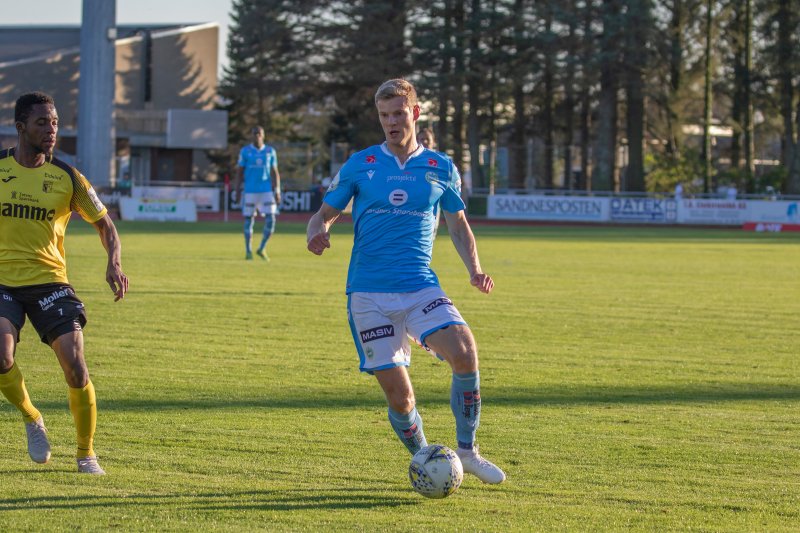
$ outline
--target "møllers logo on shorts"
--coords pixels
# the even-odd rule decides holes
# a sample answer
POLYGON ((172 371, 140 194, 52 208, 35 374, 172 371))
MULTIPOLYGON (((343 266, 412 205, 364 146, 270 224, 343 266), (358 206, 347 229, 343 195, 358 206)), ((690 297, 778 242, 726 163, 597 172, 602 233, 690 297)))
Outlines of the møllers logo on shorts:
POLYGON ((426 314, 438 307, 442 305, 453 305, 451 300, 445 297, 440 297, 442 298, 438 298, 427 305, 422 310, 424 314, 426 314))
POLYGON ((68 296, 74 296, 74 291, 69 287, 63 289, 51 292, 51 294, 40 300, 38 302, 42 310, 46 310, 53 306, 55 301, 63 297, 68 296))
POLYGON ((382 338, 394 336, 394 326, 390 324, 390 325, 379 326, 368 330, 360 331, 359 333, 362 343, 365 343, 382 338))

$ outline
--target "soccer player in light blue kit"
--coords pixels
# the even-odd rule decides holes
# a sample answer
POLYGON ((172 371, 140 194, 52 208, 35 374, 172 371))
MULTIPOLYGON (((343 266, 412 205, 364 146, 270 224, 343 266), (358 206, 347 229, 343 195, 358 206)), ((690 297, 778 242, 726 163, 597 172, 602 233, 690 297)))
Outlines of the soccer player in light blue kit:
POLYGON ((469 272, 471 284, 484 293, 490 293, 494 285, 492 278, 481 269, 474 237, 464 213, 465 206, 460 197, 460 176, 451 159, 418 144, 415 133, 420 111, 414 87, 407 80, 393 79, 382 84, 375 95, 375 101, 386 142, 354 154, 332 181, 320 210, 309 221, 307 229, 307 249, 319 256, 330 246, 329 229, 349 202, 353 199, 354 241, 347 280, 348 316, 360 362, 360 370, 375 375, 387 398, 389 421, 398 437, 412 454, 427 445, 407 368, 410 363, 409 337, 448 362, 452 369, 451 406, 456 421, 457 451, 465 470, 487 483, 500 483, 505 480, 504 472, 479 454, 475 439, 480 417, 481 403, 477 347, 470 329, 441 288, 437 277, 430 267, 434 230, 434 205, 440 202, 454 246, 469 272))
POLYGON ((278 170, 277 153, 273 147, 264 143, 265 132, 262 126, 256 126, 252 129, 253 143, 244 147, 240 150, 236 183, 234 188, 242 199, 244 222, 244 235, 247 261, 253 258, 251 243, 255 216, 260 213, 265 216, 265 222, 261 242, 255 253, 262 259, 268 261, 269 259, 265 249, 268 241, 274 231, 277 211, 280 204, 280 175, 278 170), (243 195, 240 186, 243 174, 244 180, 243 195))

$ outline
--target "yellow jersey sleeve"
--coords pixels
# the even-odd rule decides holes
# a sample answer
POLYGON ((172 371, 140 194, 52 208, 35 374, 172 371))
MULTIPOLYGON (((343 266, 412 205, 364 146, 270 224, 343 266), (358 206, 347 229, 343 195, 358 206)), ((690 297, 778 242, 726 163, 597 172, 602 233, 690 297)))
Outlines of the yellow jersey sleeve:
POLYGON ((107 212, 106 208, 99 198, 89 182, 78 170, 72 167, 70 175, 73 182, 73 192, 70 204, 70 209, 76 212, 86 221, 90 223, 94 223, 105 216, 107 212))

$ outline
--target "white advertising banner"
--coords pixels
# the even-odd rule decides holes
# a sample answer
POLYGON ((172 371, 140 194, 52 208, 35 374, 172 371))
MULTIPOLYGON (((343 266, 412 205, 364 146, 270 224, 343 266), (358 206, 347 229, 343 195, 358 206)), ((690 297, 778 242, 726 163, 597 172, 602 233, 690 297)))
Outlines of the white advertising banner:
POLYGON ((120 215, 123 220, 138 221, 158 221, 163 222, 170 221, 197 222, 197 211, 195 203, 191 200, 123 197, 120 201, 120 215))
POLYGON ((768 222, 788 224, 800 224, 800 213, 797 211, 800 206, 800 201, 751 201, 747 203, 750 205, 747 221, 759 223, 762 222, 768 222))
POLYGON ((677 223, 692 224, 725 225, 743 225, 748 219, 748 201, 742 200, 702 199, 685 199, 678 202, 677 223))
POLYGON ((673 224, 677 222, 677 202, 672 198, 618 197, 610 198, 610 221, 658 224, 673 224))
POLYGON ((608 220, 609 207, 609 198, 603 198, 568 196, 520 195, 505 195, 501 194, 489 196, 487 204, 487 216, 491 219, 560 221, 604 222, 608 220))
POLYGON ((198 211, 207 212, 220 212, 220 194, 219 189, 212 187, 186 187, 164 186, 152 186, 133 186, 131 193, 132 196, 141 198, 158 199, 192 200, 198 211))

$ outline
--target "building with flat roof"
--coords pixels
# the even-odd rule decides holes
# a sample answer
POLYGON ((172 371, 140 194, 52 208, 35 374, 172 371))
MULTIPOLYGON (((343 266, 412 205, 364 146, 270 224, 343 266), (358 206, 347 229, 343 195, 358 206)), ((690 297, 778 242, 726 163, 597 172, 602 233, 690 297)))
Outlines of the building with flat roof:
MULTIPOLYGON (((227 112, 214 109, 217 86, 219 25, 215 23, 198 24, 140 25, 116 26, 115 63, 114 131, 108 133, 116 138, 116 176, 88 178, 99 183, 150 185, 171 182, 213 182, 218 179, 205 151, 227 147, 227 112)), ((77 26, 0 26, 0 144, 3 148, 13 146, 17 139, 13 116, 15 99, 25 92, 42 91, 54 96, 59 115, 60 129, 57 149, 60 157, 72 162, 76 153, 81 28, 77 26)))

